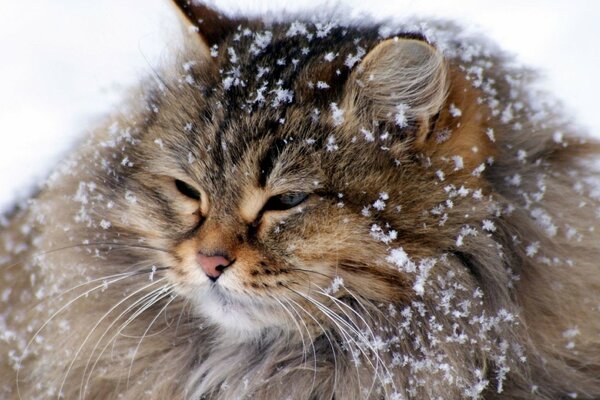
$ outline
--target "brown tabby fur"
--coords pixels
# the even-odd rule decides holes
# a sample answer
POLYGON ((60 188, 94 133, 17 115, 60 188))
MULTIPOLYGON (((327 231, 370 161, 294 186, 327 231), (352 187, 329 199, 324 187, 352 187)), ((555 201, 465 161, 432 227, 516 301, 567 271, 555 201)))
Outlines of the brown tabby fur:
POLYGON ((551 108, 534 105, 528 84, 529 74, 446 23, 431 23, 425 33, 407 25, 382 38, 379 26, 303 25, 310 33, 287 34, 299 25, 227 18, 205 6, 174 1, 199 32, 172 63, 133 94, 125 110, 108 119, 62 164, 39 193, 5 217, 0 238, 0 397, 8 399, 239 399, 434 399, 485 398, 521 399, 600 398, 600 237, 596 228, 598 200, 589 185, 588 161, 597 155, 598 146, 562 132, 570 128, 551 108), (212 287, 194 261, 198 252, 228 254, 235 262, 212 287), (290 192, 311 194, 305 202, 289 211, 262 211, 269 197, 290 192), (183 180, 201 192, 199 203, 179 193, 173 179, 183 180), (398 266, 389 255, 401 247, 411 260, 398 266), (399 103, 407 105, 405 121, 394 119, 399 103), (267 30, 273 34, 262 48, 255 39, 267 30), (344 282, 326 294, 336 276, 344 282), (386 207, 372 206, 380 198, 386 207))

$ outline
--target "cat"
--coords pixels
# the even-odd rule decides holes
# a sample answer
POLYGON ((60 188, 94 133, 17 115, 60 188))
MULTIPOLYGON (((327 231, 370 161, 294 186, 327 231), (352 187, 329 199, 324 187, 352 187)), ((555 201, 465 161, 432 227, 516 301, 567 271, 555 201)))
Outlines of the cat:
POLYGON ((573 124, 529 85, 534 76, 484 39, 471 37, 450 22, 418 21, 400 24, 315 22, 308 18, 275 21, 227 16, 199 2, 173 1, 188 31, 182 49, 173 51, 172 62, 141 83, 119 110, 91 133, 50 176, 39 192, 4 216, 0 236, 0 397, 7 399, 517 399, 600 398, 600 236, 596 228, 600 207, 591 161, 599 154, 598 144, 577 134, 573 124))

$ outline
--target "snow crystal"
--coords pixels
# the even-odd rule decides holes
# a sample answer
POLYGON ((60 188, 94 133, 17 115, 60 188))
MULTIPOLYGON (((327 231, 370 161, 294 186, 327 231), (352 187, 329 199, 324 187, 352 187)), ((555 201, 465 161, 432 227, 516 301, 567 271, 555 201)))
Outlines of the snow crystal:
POLYGON ((578 327, 575 326, 564 331, 562 334, 564 338, 573 338, 577 336, 581 333, 578 327))
POLYGON ((335 276, 330 286, 323 291, 327 294, 333 294, 337 293, 344 284, 343 278, 339 277, 340 276, 335 276))
POLYGON ((253 55, 257 55, 269 45, 272 39, 272 32, 267 31, 260 33, 256 33, 254 41, 250 47, 250 51, 253 55))
POLYGON ((316 34, 317 38, 323 38, 327 36, 331 30, 335 28, 337 24, 333 22, 330 22, 326 23, 316 23, 315 26, 317 30, 316 34))
POLYGON ((149 274, 149 279, 150 281, 154 281, 154 276, 157 270, 157 267, 154 265, 153 264, 151 271, 150 276, 149 274))
POLYGON ((479 177, 481 174, 485 169, 485 164, 482 163, 473 170, 471 174, 474 176, 479 177))
POLYGON ((293 101, 293 97, 294 95, 292 91, 287 89, 279 88, 272 91, 271 92, 271 93, 275 93, 275 97, 272 102, 271 104, 273 107, 277 107, 283 103, 290 103, 293 101))
POLYGON ((564 136, 562 132, 561 132, 558 131, 553 134, 553 138, 554 142, 558 143, 562 143, 563 141, 563 136, 564 136))
POLYGON ((285 35, 288 37, 293 37, 299 35, 307 36, 308 32, 307 28, 305 24, 297 21, 295 21, 291 23, 289 28, 285 35))
POLYGON ((404 104, 400 104, 396 105, 396 113, 394 118, 395 120, 396 125, 400 128, 404 128, 408 126, 408 118, 407 114, 410 108, 408 105, 404 104))
POLYGON ((522 178, 520 174, 517 173, 510 177, 507 177, 506 179, 508 184, 512 186, 520 186, 522 182, 522 178))
POLYGON ((538 242, 533 242, 527 246, 525 250, 527 256, 532 257, 538 253, 540 247, 540 243, 538 242))
POLYGON ((128 157, 124 157, 121 162, 121 165, 128 167, 133 167, 134 163, 130 161, 128 157))
POLYGON ((455 170, 458 170, 463 169, 464 165, 463 158, 460 156, 456 155, 451 157, 455 164, 455 170))
POLYGON ((349 54, 346 58, 345 62, 344 63, 348 68, 352 68, 355 64, 359 62, 366 53, 365 49, 359 46, 357 49, 357 53, 355 54, 349 54))
POLYGON ((336 56, 337 55, 332 52, 328 52, 324 57, 324 59, 328 62, 330 62, 334 60, 336 56))
POLYGON ((133 204, 137 203, 137 197, 130 191, 126 191, 125 194, 125 198, 129 203, 133 204))
POLYGON ((193 164, 196 160, 194 156, 191 152, 188 152, 187 160, 188 164, 193 164))
POLYGON ((440 181, 444 181, 445 179, 445 175, 443 171, 441 170, 437 170, 435 173, 435 174, 440 181))
POLYGON ((375 224, 374 223, 371 227, 370 233, 372 237, 386 244, 387 244, 396 239, 397 237, 397 231, 393 230, 390 230, 386 233, 379 225, 375 224))
POLYGON ((327 140, 326 149, 329 152, 335 151, 339 149, 338 145, 336 144, 335 137, 332 135, 330 135, 327 140))
POLYGON ((510 103, 503 111, 500 118, 501 122, 506 124, 513 120, 514 116, 513 115, 512 105, 510 103))
POLYGON ((360 132, 362 133, 364 137, 367 142, 372 142, 375 140, 374 136, 372 132, 366 129, 362 128, 360 128, 360 132))
POLYGON ((494 222, 491 221, 486 219, 482 221, 482 228, 486 231, 490 232, 494 232, 496 231, 496 227, 494 223, 494 222))
POLYGON ((230 47, 228 47, 227 50, 231 64, 237 64, 238 60, 238 57, 236 52, 234 48, 230 47))
POLYGON ((331 103, 330 106, 334 126, 340 126, 344 121, 344 110, 339 108, 337 104, 335 103, 331 103))
POLYGON ((424 295, 424 287, 427 279, 431 270, 436 264, 436 260, 428 258, 420 261, 418 267, 418 274, 416 279, 413 285, 413 289, 417 295, 422 296, 424 295))
POLYGON ((416 271, 416 264, 412 262, 407 254, 402 247, 400 247, 391 250, 389 255, 388 255, 385 260, 395 265, 400 271, 408 273, 412 273, 416 271))
POLYGON ((558 228, 553 222, 553 218, 542 208, 536 207, 531 210, 530 214, 534 219, 538 225, 544 229, 546 234, 550 237, 556 236, 558 228))
POLYGON ((462 111, 458 108, 457 108, 455 104, 451 103, 449 107, 449 111, 452 116, 456 118, 462 116, 462 111))
POLYGON ((373 204, 373 208, 374 208, 379 211, 381 211, 385 209, 385 202, 380 199, 377 199, 373 204))

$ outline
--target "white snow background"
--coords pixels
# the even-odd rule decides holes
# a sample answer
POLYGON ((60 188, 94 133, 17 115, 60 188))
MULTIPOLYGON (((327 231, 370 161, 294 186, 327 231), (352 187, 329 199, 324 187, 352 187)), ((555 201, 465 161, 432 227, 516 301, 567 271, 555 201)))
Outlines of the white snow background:
MULTIPOLYGON (((123 91, 141 76, 149 74, 151 67, 168 58, 169 49, 177 45, 179 30, 177 18, 168 0, 36 0, 20 1, 0 0, 0 210, 6 209, 15 199, 26 195, 36 183, 43 179, 73 144, 101 116, 117 105, 123 91)), ((545 78, 541 85, 562 100, 568 110, 588 133, 600 137, 600 10, 600 1, 590 0, 369 0, 347 0, 329 5, 356 16, 366 12, 377 18, 404 18, 410 15, 425 15, 452 19, 488 35, 524 63, 540 70, 545 78)), ((314 12, 319 2, 300 0, 288 3, 274 0, 214 0, 212 4, 226 11, 276 14, 282 10, 294 11, 309 8, 314 12)))

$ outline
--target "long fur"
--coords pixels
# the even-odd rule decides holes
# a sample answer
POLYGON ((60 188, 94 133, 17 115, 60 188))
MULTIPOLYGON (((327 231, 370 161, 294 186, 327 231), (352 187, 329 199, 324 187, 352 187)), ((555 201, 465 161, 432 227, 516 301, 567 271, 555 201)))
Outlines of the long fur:
MULTIPOLYGON (((264 24, 258 20, 231 20, 210 18, 223 26, 174 55, 174 63, 143 83, 122 110, 96 129, 51 176, 41 192, 6 216, 0 238, 0 370, 2 399, 240 399, 430 399, 448 398, 517 399, 600 398, 600 239, 596 224, 600 204, 591 165, 599 146, 576 135, 555 106, 548 105, 530 88, 531 73, 513 65, 495 46, 469 37, 453 25, 436 22, 400 25, 390 34, 379 26, 322 25, 299 21, 264 24), (209 242, 236 252, 236 264, 211 287, 193 261, 198 248, 209 242), (293 212, 261 214, 261 200, 285 192, 311 192, 309 200, 293 212), (174 178, 197 186, 203 195, 199 205, 177 192, 174 178)), ((189 18, 207 9, 188 9, 178 4, 189 18)))

